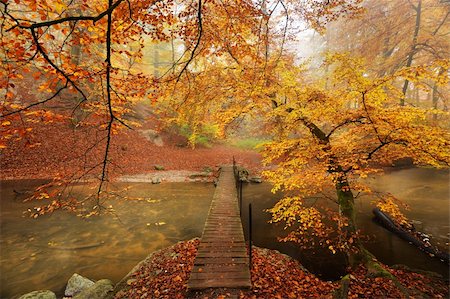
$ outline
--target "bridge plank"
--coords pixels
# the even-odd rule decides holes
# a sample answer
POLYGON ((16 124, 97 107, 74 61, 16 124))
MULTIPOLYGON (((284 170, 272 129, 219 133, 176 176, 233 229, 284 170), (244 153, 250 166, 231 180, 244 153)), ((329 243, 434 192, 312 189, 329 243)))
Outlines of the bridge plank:
POLYGON ((221 171, 216 189, 205 225, 202 237, 194 264, 188 283, 188 288, 194 290, 212 288, 251 288, 251 283, 248 256, 239 211, 235 181, 233 170, 232 166, 223 166, 221 171))

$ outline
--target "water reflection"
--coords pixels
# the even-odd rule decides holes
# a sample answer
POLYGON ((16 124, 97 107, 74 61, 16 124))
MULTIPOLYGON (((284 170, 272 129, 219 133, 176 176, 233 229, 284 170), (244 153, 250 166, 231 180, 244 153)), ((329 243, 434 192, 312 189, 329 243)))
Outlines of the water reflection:
MULTIPOLYGON (((0 222, 1 235, 0 298, 8 298, 37 289, 50 289, 61 294, 69 277, 75 272, 93 279, 108 278, 117 282, 141 260, 151 252, 183 240, 201 236, 214 189, 213 184, 195 183, 166 183, 158 185, 143 183, 117 184, 114 188, 119 190, 128 186, 133 187, 126 193, 132 197, 146 197, 148 201, 128 201, 112 198, 107 204, 113 205, 119 219, 110 216, 84 220, 71 214, 58 212, 35 220, 23 216, 22 212, 34 204, 22 202, 24 195, 18 196, 13 190, 30 190, 40 182, 34 181, 1 181, 0 222)), ((410 169, 393 172, 372 180, 374 186, 394 194, 413 206, 407 215, 415 221, 418 229, 432 235, 435 240, 445 247, 449 237, 449 172, 427 169, 410 169)), ((279 250, 300 260, 305 266, 326 279, 333 278, 343 270, 341 261, 328 251, 300 251, 295 245, 277 242, 277 237, 286 234, 282 226, 269 224, 270 215, 263 210, 272 206, 281 195, 270 193, 270 184, 245 184, 243 209, 244 229, 247 228, 247 203, 253 203, 254 229, 253 237, 255 245, 279 250)), ((358 211, 358 222, 365 232, 373 237, 367 247, 383 262, 389 264, 403 263, 413 268, 435 271, 448 278, 448 267, 418 250, 372 222, 370 202, 367 198, 360 198, 357 203, 358 211)), ((92 192, 88 185, 74 187, 73 192, 81 194, 92 192)))
MULTIPOLYGON (((416 228, 432 236, 433 243, 438 245, 445 250, 448 246, 450 231, 449 205, 450 199, 449 172, 418 168, 392 171, 384 176, 372 178, 369 183, 377 190, 389 192, 410 205, 411 209, 405 214, 416 223, 416 228)), ((299 259, 310 270, 325 279, 336 279, 344 269, 341 259, 327 251, 320 250, 300 251, 295 245, 276 242, 277 236, 287 235, 282 226, 267 223, 271 218, 262 210, 272 206, 282 195, 270 193, 270 185, 266 184, 244 186, 243 195, 244 201, 243 206, 244 228, 247 232, 248 210, 248 203, 252 203, 254 228, 253 236, 255 245, 275 249, 299 259)), ((371 198, 361 197, 355 202, 358 209, 357 222, 364 233, 370 236, 370 241, 365 245, 380 261, 389 265, 398 264, 404 264, 412 268, 433 271, 439 273, 445 277, 449 278, 449 269, 446 264, 428 256, 414 247, 373 222, 371 198)))
MULTIPOLYGON (((16 196, 13 189, 28 190, 39 183, 35 181, 4 181, 1 185, 1 218, 0 222, 1 232, 1 298, 7 298, 30 291, 44 288, 53 290, 61 294, 68 279, 75 272, 93 279, 108 278, 117 282, 141 260, 151 252, 183 240, 200 237, 214 190, 213 184, 193 183, 188 184, 178 183, 167 183, 159 185, 145 184, 133 184, 128 194, 134 197, 150 197, 148 201, 129 201, 114 199, 109 200, 107 204, 112 205, 117 214, 118 218, 110 216, 84 220, 71 214, 58 212, 36 219, 25 218, 22 214, 31 204, 22 202, 23 196, 16 196)), ((85 194, 93 191, 87 186, 75 186, 73 193, 85 194)), ((114 187, 118 190, 126 186, 120 184, 114 187)))

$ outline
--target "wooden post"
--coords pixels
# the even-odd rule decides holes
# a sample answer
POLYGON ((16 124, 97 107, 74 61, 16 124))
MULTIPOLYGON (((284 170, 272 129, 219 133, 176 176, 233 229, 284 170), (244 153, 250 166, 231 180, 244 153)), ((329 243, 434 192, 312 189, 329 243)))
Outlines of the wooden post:
POLYGON ((239 204, 240 216, 242 216, 242 204, 243 200, 242 195, 243 182, 240 180, 239 181, 239 204))
POLYGON ((250 202, 249 207, 249 243, 249 267, 251 271, 252 265, 252 206, 250 202))

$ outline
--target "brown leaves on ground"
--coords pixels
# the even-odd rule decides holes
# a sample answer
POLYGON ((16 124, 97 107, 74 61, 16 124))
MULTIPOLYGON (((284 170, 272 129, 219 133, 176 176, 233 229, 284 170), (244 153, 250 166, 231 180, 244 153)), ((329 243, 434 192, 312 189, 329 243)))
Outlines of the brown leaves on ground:
POLYGON ((438 278, 433 273, 429 273, 425 275, 418 273, 412 272, 406 269, 401 269, 400 270, 398 266, 396 269, 390 269, 390 271, 399 281, 402 285, 407 286, 409 290, 412 290, 411 295, 416 298, 426 297, 433 298, 449 298, 449 285, 438 278))
POLYGON ((124 288, 114 295, 116 299, 123 298, 143 298, 165 298, 169 299, 182 298, 186 298, 187 287, 186 284, 193 265, 199 242, 199 238, 184 242, 180 242, 171 247, 159 251, 153 254, 139 269, 126 279, 124 288))
POLYGON ((314 275, 305 271, 299 262, 274 250, 254 248, 252 257, 253 265, 251 273, 252 275, 252 291, 241 298, 298 298, 327 297, 331 298, 335 287, 331 282, 326 282, 322 281, 314 275))
MULTIPOLYGON (((202 292, 188 293, 187 288, 187 283, 194 261, 199 240, 196 239, 184 242, 180 242, 173 246, 157 252, 144 262, 139 269, 126 279, 122 289, 116 294, 115 299, 127 298, 131 299, 150 298, 194 298, 198 299, 221 298, 238 298, 245 299, 268 298, 332 298, 335 291, 340 286, 340 282, 329 282, 323 281, 305 270, 298 261, 276 251, 254 247, 253 252, 252 282, 253 286, 251 291, 247 291, 228 289, 209 289, 202 292)), ((405 294, 400 291, 394 282, 387 278, 378 278, 369 277, 365 268, 361 267, 352 272, 349 288, 349 298, 405 298, 405 294)), ((448 298, 448 286, 443 280, 401 269, 391 269, 387 267, 385 268, 396 276, 400 283, 407 288, 410 295, 415 298, 429 297, 436 298, 448 298)))
POLYGON ((397 288, 393 281, 387 278, 377 277, 371 277, 367 275, 367 269, 361 266, 353 271, 350 277, 350 281, 348 294, 348 298, 403 298, 404 296, 402 292, 397 288))
MULTIPOLYGON (((94 126, 83 125, 76 127, 65 122, 56 122, 51 124, 37 123, 29 124, 31 130, 22 139, 12 142, 0 150, 1 157, 0 162, 0 179, 40 178, 49 179, 56 177, 76 177, 84 173, 91 177, 99 176, 104 158, 106 130, 100 130, 94 126)), ((168 134, 166 145, 159 147, 144 138, 138 130, 123 129, 113 135, 109 159, 111 167, 109 173, 112 176, 136 174, 156 171, 153 166, 157 164, 164 166, 165 170, 184 170, 201 171, 207 166, 213 168, 217 165, 224 164, 232 164, 233 155, 239 164, 256 171, 260 166, 261 157, 257 152, 217 145, 210 148, 198 148, 194 150, 187 147, 178 147, 168 134)))
POLYGON ((383 265, 383 268, 395 276, 398 281, 397 283, 388 278, 376 277, 372 277, 368 274, 367 269, 361 266, 353 271, 350 280, 348 298, 448 298, 449 290, 447 283, 441 279, 431 274, 427 275, 416 273, 406 269, 393 269, 383 265), (400 290, 398 283, 403 290, 400 290))

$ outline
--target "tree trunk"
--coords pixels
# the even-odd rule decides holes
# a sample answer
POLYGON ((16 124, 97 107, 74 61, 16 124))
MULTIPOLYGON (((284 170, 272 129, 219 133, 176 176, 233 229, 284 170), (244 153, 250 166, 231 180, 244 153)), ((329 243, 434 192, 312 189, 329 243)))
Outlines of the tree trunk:
POLYGON ((344 172, 341 172, 335 186, 336 186, 336 190, 337 194, 340 213, 348 219, 348 228, 349 232, 354 233, 356 232, 356 219, 354 207, 354 196, 349 184, 346 176, 344 172))
MULTIPOLYGON (((348 225, 346 229, 349 234, 353 235, 357 233, 356 215, 354 201, 354 196, 349 183, 345 172, 335 157, 330 157, 328 171, 337 174, 337 178, 335 185, 340 215, 344 216, 348 220, 348 225)), ((309 130, 314 137, 322 144, 326 146, 327 149, 331 147, 329 138, 322 129, 321 129, 315 124, 305 118, 299 118, 302 122, 309 130)), ((348 261, 350 266, 354 266, 367 259, 368 251, 364 249, 363 244, 355 237, 355 245, 358 250, 356 253, 352 252, 347 252, 348 261)))
MULTIPOLYGON (((436 82, 434 82, 432 92, 432 106, 435 110, 436 109, 438 108, 439 94, 438 87, 436 82)), ((441 76, 445 71, 445 69, 441 67, 439 71, 439 76, 441 76)), ((433 119, 436 120, 437 120, 437 114, 433 114, 433 119)))
MULTIPOLYGON (((417 7, 413 7, 416 11, 416 18, 415 27, 411 49, 408 55, 407 60, 406 67, 410 67, 412 64, 413 59, 416 51, 417 43, 421 20, 421 10, 422 0, 419 0, 417 7)), ((405 79, 402 90, 403 96, 400 100, 400 105, 404 107, 406 94, 408 89, 409 81, 408 79, 405 79)))

